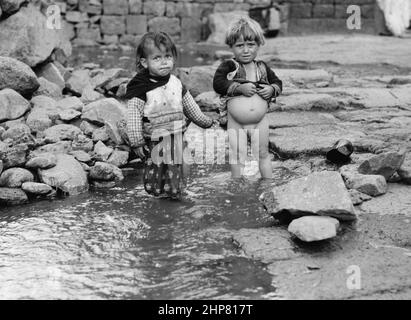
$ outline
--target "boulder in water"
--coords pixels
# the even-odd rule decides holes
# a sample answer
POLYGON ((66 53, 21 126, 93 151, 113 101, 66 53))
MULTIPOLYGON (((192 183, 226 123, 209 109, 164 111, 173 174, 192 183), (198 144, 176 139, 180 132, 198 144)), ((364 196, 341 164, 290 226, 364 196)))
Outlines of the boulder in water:
POLYGON ((61 190, 66 193, 73 195, 79 194, 87 191, 89 187, 88 182, 87 176, 81 165, 73 156, 65 154, 56 154, 57 162, 55 167, 48 169, 39 169, 38 172, 40 180, 44 183, 61 190))
POLYGON ((0 177, 0 186, 4 187, 15 188, 19 188, 25 182, 32 182, 34 181, 34 177, 32 173, 28 170, 21 168, 9 168, 2 173, 0 177))
POLYGON ((22 190, 18 188, 0 188, 0 204, 5 205, 17 205, 26 203, 28 200, 26 193, 22 190))

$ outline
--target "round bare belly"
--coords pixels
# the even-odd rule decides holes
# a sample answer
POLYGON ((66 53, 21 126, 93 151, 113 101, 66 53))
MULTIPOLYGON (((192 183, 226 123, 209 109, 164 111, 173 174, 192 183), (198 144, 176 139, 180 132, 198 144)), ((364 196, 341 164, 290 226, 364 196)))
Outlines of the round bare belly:
POLYGON ((263 118, 267 111, 268 105, 267 101, 261 98, 259 95, 255 94, 254 96, 250 97, 241 96, 230 99, 227 104, 228 112, 233 118, 237 122, 241 124, 255 124, 260 122, 263 118))

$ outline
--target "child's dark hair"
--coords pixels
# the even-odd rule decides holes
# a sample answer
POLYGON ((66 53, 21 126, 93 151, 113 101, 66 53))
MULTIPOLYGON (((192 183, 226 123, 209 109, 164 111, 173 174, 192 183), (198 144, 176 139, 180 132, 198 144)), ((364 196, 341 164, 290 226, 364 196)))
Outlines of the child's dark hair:
POLYGON ((136 63, 137 73, 145 69, 141 64, 141 58, 146 58, 149 53, 150 48, 155 45, 159 50, 162 44, 168 52, 169 50, 175 59, 177 58, 177 50, 175 45, 167 33, 163 32, 148 32, 142 37, 137 48, 136 57, 136 63))
POLYGON ((258 22, 248 17, 241 17, 240 19, 231 24, 229 28, 226 33, 226 37, 225 42, 228 46, 232 47, 237 41, 239 38, 243 37, 245 41, 255 41, 259 46, 265 44, 264 32, 258 22))

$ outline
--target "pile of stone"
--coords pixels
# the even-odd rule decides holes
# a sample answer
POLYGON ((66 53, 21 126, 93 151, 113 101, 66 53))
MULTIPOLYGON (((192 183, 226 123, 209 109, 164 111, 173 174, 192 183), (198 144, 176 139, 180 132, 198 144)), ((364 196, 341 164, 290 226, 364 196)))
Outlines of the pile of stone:
POLYGON ((406 156, 406 152, 402 150, 398 152, 390 152, 374 155, 368 158, 343 166, 338 171, 324 171, 316 172, 302 178, 295 179, 283 185, 274 187, 271 191, 261 194, 260 199, 269 214, 281 221, 291 222, 288 227, 288 231, 300 240, 307 242, 318 241, 332 238, 336 236, 341 222, 356 220, 355 206, 374 197, 382 195, 387 192, 387 182, 402 182, 410 185, 411 159, 406 156))
POLYGON ((112 187, 124 178, 121 168, 128 164, 129 156, 128 138, 125 128, 126 107, 124 103, 105 95, 117 95, 120 87, 125 91, 125 85, 134 74, 122 69, 103 70, 86 64, 82 69, 71 71, 55 61, 42 64, 34 68, 14 58, 0 56, 0 204, 22 204, 33 198, 52 195, 56 190, 68 194, 77 194, 88 191, 90 185, 97 187, 112 187))

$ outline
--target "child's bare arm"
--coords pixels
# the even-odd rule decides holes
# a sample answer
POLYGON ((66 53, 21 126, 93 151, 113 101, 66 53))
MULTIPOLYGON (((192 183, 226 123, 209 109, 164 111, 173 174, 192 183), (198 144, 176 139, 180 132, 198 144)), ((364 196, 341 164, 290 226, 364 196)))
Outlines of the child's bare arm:
POLYGON ((187 90, 183 97, 183 109, 185 116, 194 122, 194 123, 203 128, 208 128, 212 126, 213 124, 213 119, 203 114, 203 113, 198 105, 188 90, 187 90))

